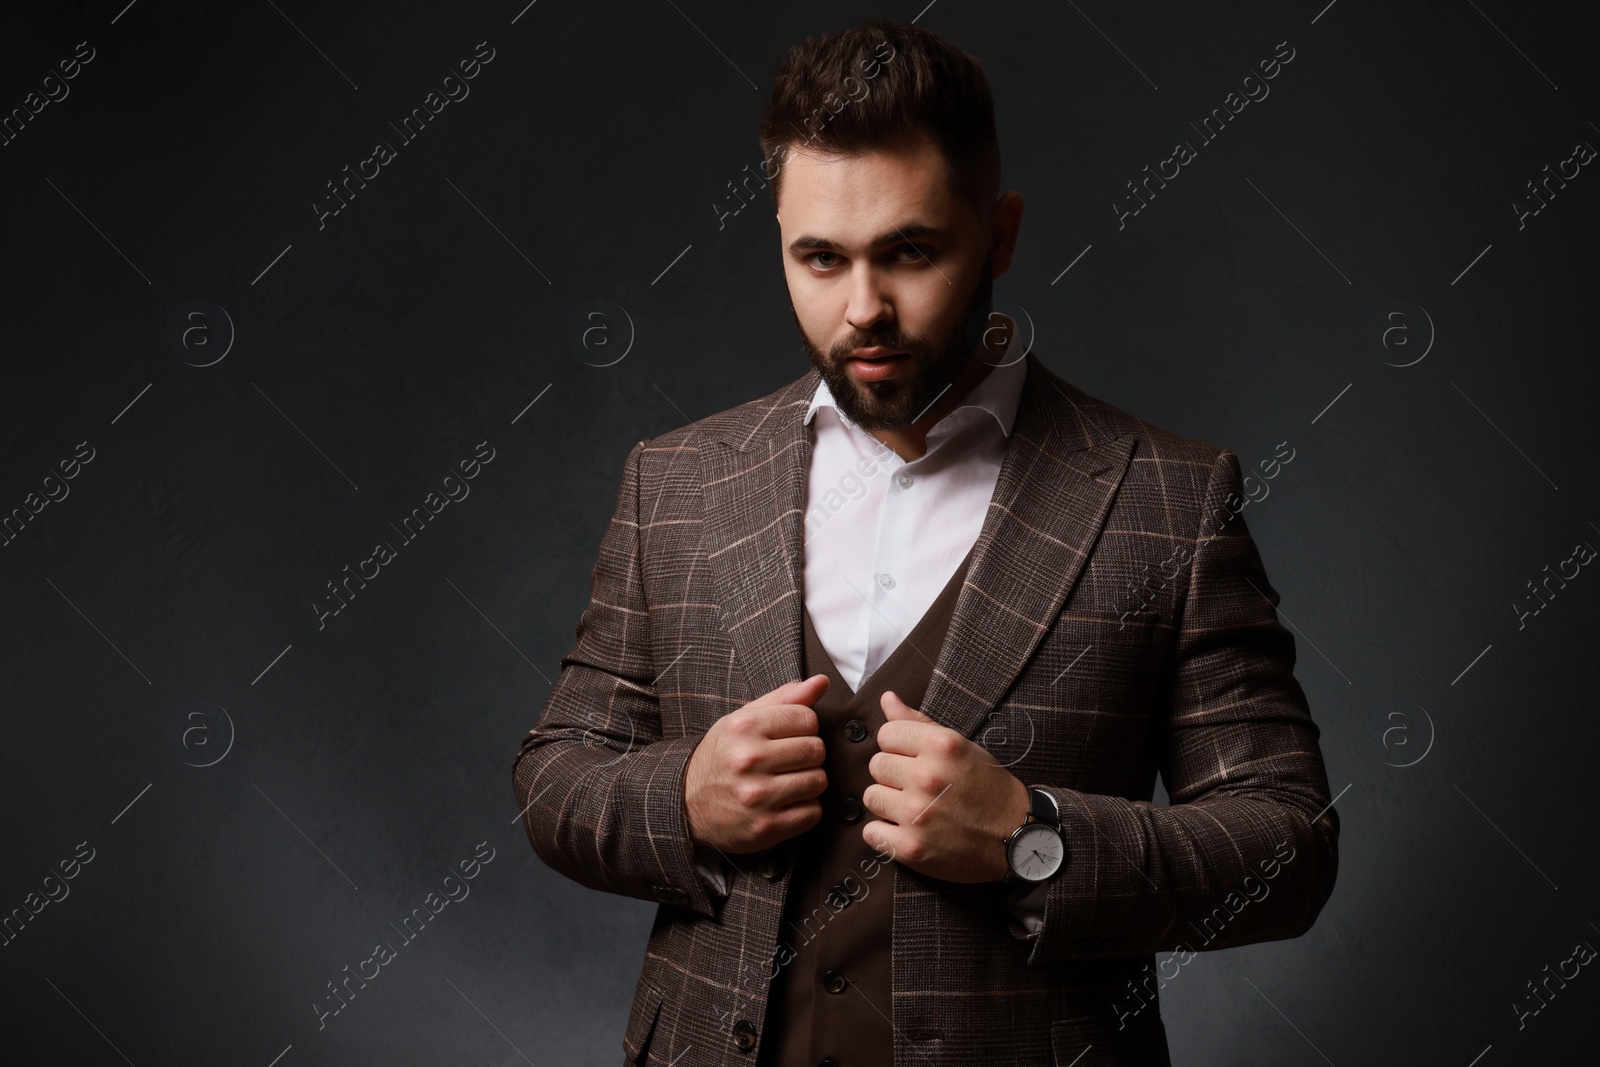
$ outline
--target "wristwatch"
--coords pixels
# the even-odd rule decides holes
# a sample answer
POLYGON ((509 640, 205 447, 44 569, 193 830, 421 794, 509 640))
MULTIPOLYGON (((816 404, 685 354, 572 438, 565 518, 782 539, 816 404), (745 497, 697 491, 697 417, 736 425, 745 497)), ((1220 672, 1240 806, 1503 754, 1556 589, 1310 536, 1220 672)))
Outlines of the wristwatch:
POLYGON ((1010 873, 1007 879, 1036 884, 1052 877, 1062 869, 1066 860, 1066 845, 1060 831, 1059 810, 1052 795, 1036 786, 1029 786, 1030 810, 1023 823, 1012 832, 1006 842, 1006 855, 1010 873))

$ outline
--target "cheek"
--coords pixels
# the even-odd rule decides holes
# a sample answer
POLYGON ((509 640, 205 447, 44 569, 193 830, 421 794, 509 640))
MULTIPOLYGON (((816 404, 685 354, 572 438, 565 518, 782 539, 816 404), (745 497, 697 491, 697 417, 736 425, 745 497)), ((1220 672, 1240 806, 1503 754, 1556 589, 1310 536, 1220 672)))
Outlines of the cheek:
POLYGON ((848 292, 843 286, 822 284, 816 279, 791 268, 785 271, 789 294, 795 316, 813 341, 826 342, 834 338, 841 330, 845 313, 848 292))
POLYGON ((797 298, 793 299, 795 315, 806 336, 817 346, 826 350, 834 336, 835 331, 834 320, 814 302, 810 302, 797 298))
POLYGON ((895 303, 902 328, 930 340, 943 337, 957 326, 964 310, 964 304, 951 296, 952 287, 936 273, 929 271, 925 276, 910 280, 896 288, 895 303))
POLYGON ((807 266, 796 263, 785 254, 781 262, 786 285, 798 311, 816 303, 819 298, 823 288, 807 266))

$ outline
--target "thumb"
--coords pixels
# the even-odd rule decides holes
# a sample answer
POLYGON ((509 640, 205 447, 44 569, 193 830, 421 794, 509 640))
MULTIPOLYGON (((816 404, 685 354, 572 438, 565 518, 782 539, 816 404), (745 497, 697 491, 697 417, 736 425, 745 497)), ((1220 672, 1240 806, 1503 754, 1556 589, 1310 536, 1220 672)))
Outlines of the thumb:
POLYGON ((810 704, 825 693, 830 683, 826 674, 819 673, 803 680, 786 683, 756 700, 754 705, 781 704, 810 704))
POLYGON ((909 706, 891 691, 886 691, 882 696, 880 702, 886 717, 889 721, 900 720, 906 720, 932 723, 936 720, 909 706))

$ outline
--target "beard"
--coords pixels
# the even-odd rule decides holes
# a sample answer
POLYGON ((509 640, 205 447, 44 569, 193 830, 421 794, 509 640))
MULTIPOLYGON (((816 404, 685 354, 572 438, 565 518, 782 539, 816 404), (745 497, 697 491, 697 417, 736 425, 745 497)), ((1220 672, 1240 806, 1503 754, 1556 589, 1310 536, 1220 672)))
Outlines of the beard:
POLYGON ((980 348, 992 310, 992 251, 985 259, 963 313, 953 331, 933 341, 921 335, 901 332, 889 323, 871 331, 857 331, 824 354, 805 333, 791 300, 791 311, 810 362, 826 384, 840 411, 863 430, 905 430, 947 389, 980 348), (904 380, 856 381, 848 370, 848 360, 854 348, 880 346, 906 353, 913 372, 904 380))

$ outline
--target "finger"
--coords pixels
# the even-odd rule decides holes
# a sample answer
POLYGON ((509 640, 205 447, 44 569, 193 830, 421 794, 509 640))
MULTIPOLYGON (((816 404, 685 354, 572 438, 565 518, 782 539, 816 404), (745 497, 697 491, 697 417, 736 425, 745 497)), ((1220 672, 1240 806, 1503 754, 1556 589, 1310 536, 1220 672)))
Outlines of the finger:
POLYGON ((759 731, 762 736, 771 739, 818 735, 820 727, 819 717, 815 711, 806 705, 785 703, 765 706, 760 711, 759 731))
POLYGON ((899 719, 886 722, 878 728, 876 736, 877 745, 881 751, 910 756, 919 755, 928 748, 928 742, 935 731, 947 729, 935 724, 899 719))
POLYGON ((880 698, 880 705, 884 710, 886 718, 892 720, 906 720, 933 723, 933 719, 917 709, 913 708, 907 704, 891 691, 886 691, 880 698))
POLYGON ((896 824, 902 824, 908 820, 914 812, 908 810, 907 794, 897 789, 875 783, 863 790, 860 800, 864 808, 877 818, 896 824))
POLYGON ((813 734, 808 736, 795 736, 773 739, 766 747, 766 754, 760 765, 761 769, 773 774, 820 767, 826 759, 826 746, 819 737, 813 734))
POLYGON ((894 823, 878 820, 865 822, 861 830, 863 842, 881 856, 888 855, 892 858, 901 854, 910 835, 894 823))
POLYGON ((910 777, 913 757, 881 751, 871 757, 868 763, 869 773, 875 782, 891 788, 903 790, 911 786, 910 777))
POLYGON ((773 785, 766 807, 775 810, 814 800, 826 790, 828 783, 826 773, 819 768, 785 773, 772 777, 773 785))
POLYGON ((803 680, 786 683, 751 702, 751 706, 762 706, 770 704, 812 703, 827 691, 829 682, 826 674, 819 673, 803 680))

